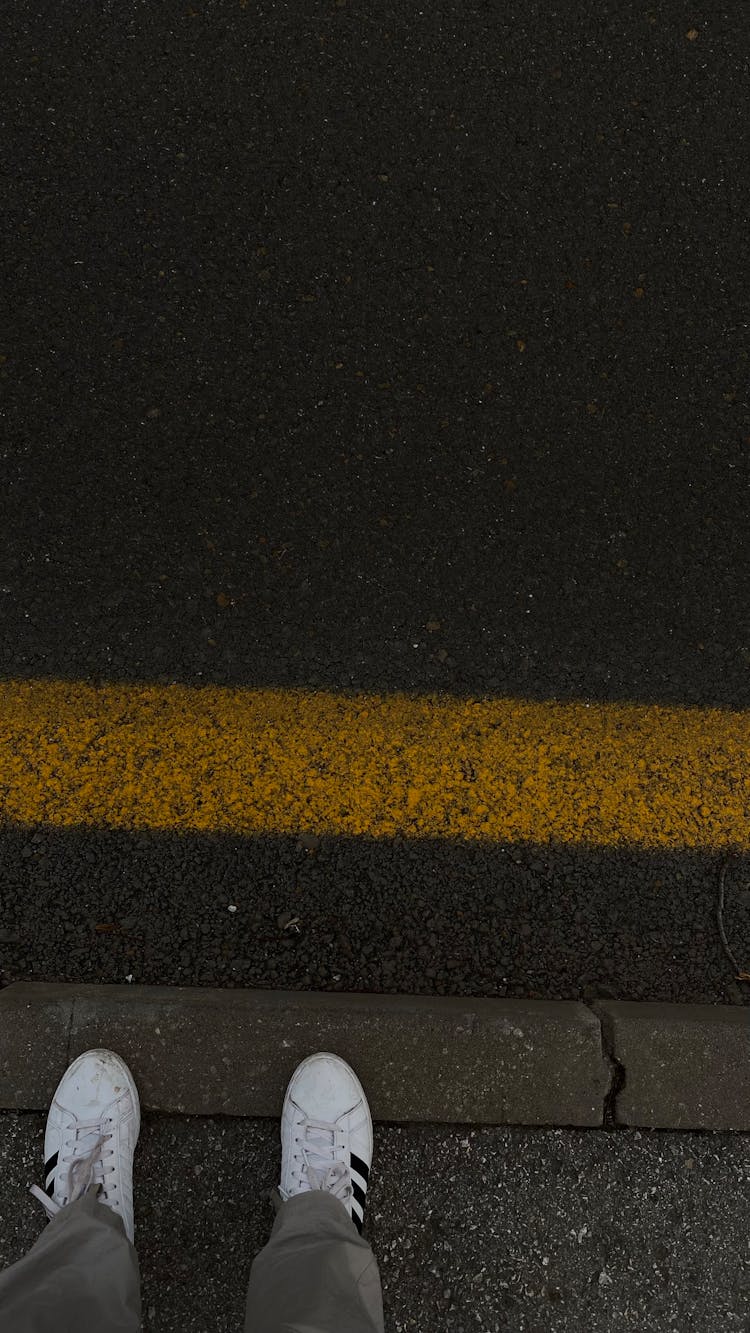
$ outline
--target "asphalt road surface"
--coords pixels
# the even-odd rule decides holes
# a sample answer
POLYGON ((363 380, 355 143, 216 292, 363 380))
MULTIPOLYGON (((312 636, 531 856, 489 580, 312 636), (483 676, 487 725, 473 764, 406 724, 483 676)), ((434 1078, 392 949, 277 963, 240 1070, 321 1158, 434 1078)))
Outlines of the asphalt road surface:
MULTIPOLYGON (((728 7, 577 3, 565 8, 442 1, 420 8, 347 0, 306 5, 229 0, 88 6, 10 1, 2 46, 5 318, 0 349, 0 679, 229 686, 664 705, 745 715, 749 696, 747 86, 750 38, 728 7)), ((0 831, 0 966, 4 983, 21 977, 430 992, 746 1002, 748 993, 720 944, 714 906, 726 847, 663 849, 524 841, 481 846, 445 839, 209 835, 90 827, 21 827, 6 819, 0 831)), ((742 848, 727 870, 726 930, 741 966, 750 967, 750 858, 742 848)))
MULTIPOLYGON (((748 1136, 464 1127, 377 1125, 365 1228, 381 1269, 387 1333, 421 1333, 425 1328, 450 1329, 452 1333, 581 1333, 646 1333, 690 1329, 694 1333, 749 1329, 750 1257, 746 1224, 750 1171, 748 1136)), ((268 1238, 273 1215, 266 1196, 279 1177, 278 1122, 158 1118, 145 1118, 135 1161, 136 1242, 142 1273, 144 1333, 229 1333, 242 1327, 245 1292, 252 1258, 268 1238)), ((28 1195, 28 1185, 41 1177, 44 1116, 0 1116, 0 1267, 20 1257, 38 1236, 44 1220, 41 1208, 28 1195)))

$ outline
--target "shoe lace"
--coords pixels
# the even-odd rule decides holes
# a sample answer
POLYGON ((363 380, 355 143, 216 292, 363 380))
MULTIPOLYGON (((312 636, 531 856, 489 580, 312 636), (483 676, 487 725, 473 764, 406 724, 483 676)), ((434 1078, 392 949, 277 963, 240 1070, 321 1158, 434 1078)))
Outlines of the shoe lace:
POLYGON ((350 1176, 346 1165, 337 1155, 337 1137, 339 1132, 335 1126, 321 1120, 307 1119, 303 1126, 303 1136, 297 1140, 301 1147, 308 1188, 312 1190, 325 1190, 344 1202, 350 1198, 352 1191, 350 1176))
POLYGON ((112 1189, 114 1182, 108 1182, 107 1178, 116 1168, 107 1159, 114 1157, 114 1149, 104 1147, 112 1138, 112 1132, 103 1130, 101 1120, 91 1121, 74 1121, 66 1125, 67 1136, 62 1145, 57 1170, 67 1167, 67 1180, 63 1181, 64 1196, 60 1203, 35 1184, 30 1187, 30 1192, 42 1205, 50 1218, 54 1217, 63 1206, 78 1199, 94 1184, 101 1186, 101 1194, 106 1200, 108 1188, 112 1189))

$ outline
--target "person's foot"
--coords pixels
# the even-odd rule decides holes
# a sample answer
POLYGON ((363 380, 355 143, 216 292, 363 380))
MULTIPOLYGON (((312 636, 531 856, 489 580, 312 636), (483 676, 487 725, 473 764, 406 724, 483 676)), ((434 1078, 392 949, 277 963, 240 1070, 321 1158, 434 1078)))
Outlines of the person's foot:
POLYGON ((45 1191, 32 1185, 31 1193, 41 1201, 51 1219, 66 1205, 78 1199, 92 1183, 100 1184, 98 1200, 119 1214, 130 1242, 134 1237, 133 1198, 133 1158, 140 1127, 140 1110, 138 1094, 131 1072, 121 1058, 109 1050, 92 1050, 78 1057, 70 1066, 59 1083, 49 1111, 44 1148, 45 1191))
POLYGON ((364 1090, 350 1066, 337 1055, 318 1053, 307 1058, 296 1069, 287 1088, 281 1120, 282 1165, 279 1193, 283 1201, 302 1192, 318 1189, 328 1191, 343 1203, 358 1231, 362 1231, 365 1201, 373 1150, 372 1120, 364 1090))

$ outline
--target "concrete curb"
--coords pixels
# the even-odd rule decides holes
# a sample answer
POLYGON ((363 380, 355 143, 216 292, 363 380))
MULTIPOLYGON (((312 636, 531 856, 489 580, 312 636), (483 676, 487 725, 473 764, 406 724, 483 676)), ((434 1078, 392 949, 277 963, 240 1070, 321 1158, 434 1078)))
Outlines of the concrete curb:
POLYGON ((297 1062, 313 1050, 333 1049, 353 1064, 366 1087, 375 1119, 386 1121, 580 1126, 625 1125, 680 1129, 750 1130, 750 1011, 745 1008, 608 1002, 591 1007, 572 1001, 539 1001, 133 986, 85 986, 19 982, 0 991, 0 1109, 45 1110, 67 1062, 88 1048, 105 1045, 120 1052, 134 1071, 144 1107, 164 1113, 277 1117, 288 1078, 297 1062))

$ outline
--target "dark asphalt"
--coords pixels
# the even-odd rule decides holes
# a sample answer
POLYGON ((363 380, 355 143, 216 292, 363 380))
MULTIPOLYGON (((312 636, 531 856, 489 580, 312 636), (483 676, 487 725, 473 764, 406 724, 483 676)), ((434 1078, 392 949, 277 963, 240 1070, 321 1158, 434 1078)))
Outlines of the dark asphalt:
MULTIPOLYGON (((413 993, 748 1002, 721 947, 715 916, 718 863, 709 857, 511 848, 483 850, 443 843, 397 843, 327 839, 314 851, 284 838, 241 839, 75 832, 5 833, 1 843, 4 925, 0 940, 7 979, 204 984, 413 993), (284 927, 291 917, 299 917, 299 933, 284 927)), ((750 891, 736 864, 727 877, 725 921, 734 953, 745 959, 750 938, 750 891)))
MULTIPOLYGON (((442 1, 420 9, 355 0, 298 5, 250 0, 85 6, 11 0, 5 11, 2 72, 5 317, 0 359, 3 422, 0 500, 0 676, 322 687, 749 707, 747 140, 750 36, 729 9, 577 3, 565 9, 442 1)), ((284 839, 249 841, 2 830, 0 841, 0 966, 3 978, 175 981, 478 993, 743 1001, 714 927, 718 858, 593 850, 326 842, 312 852, 284 839), (290 907, 303 919, 299 939, 276 926, 290 907)), ((742 965, 750 966, 750 861, 732 867, 726 926, 742 965)))
MULTIPOLYGON (((750 1329, 750 1255, 746 1226, 750 1173, 750 1137, 717 1135, 431 1127, 413 1128, 378 1125, 365 1229, 380 1264, 388 1333, 423 1333, 424 1329, 493 1333, 660 1333, 671 1328, 698 1333, 750 1329)), ((273 1215, 266 1196, 279 1177, 278 1122, 146 1117, 136 1158, 135 1184, 136 1240, 142 1272, 145 1333, 237 1333, 242 1326, 245 1289, 253 1256, 267 1239, 273 1215)), ((3 1115, 0 1124, 0 1267, 20 1257, 40 1232, 45 1218, 26 1190, 40 1178, 44 1117, 3 1115)))

